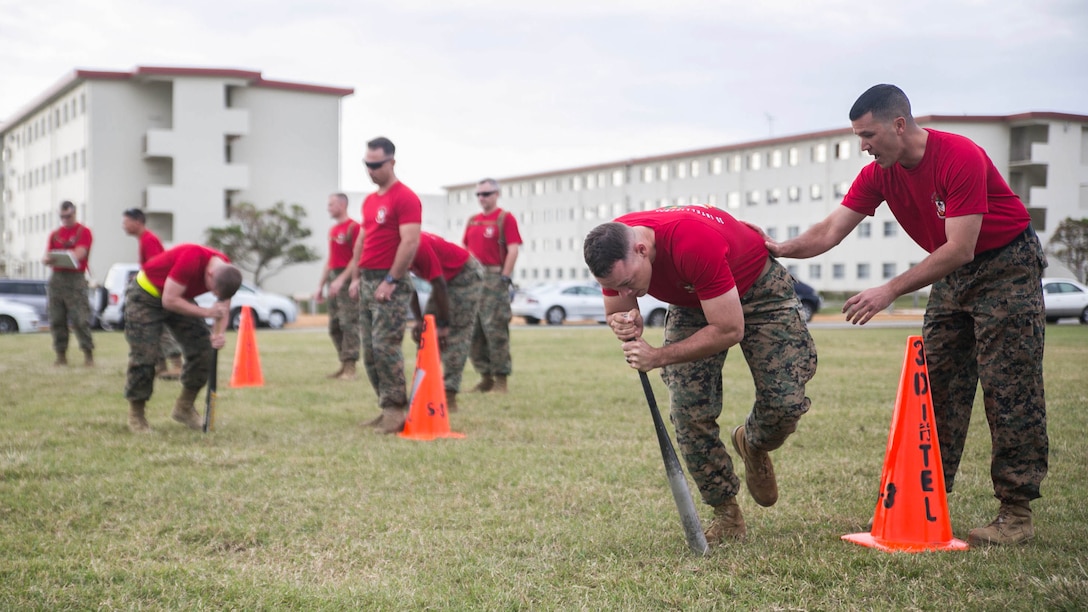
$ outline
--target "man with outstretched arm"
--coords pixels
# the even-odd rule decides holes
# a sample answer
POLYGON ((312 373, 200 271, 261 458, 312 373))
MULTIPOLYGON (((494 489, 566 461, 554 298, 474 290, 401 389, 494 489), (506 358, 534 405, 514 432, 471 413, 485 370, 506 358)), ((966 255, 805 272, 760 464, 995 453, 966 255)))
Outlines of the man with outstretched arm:
POLYGON ((125 337, 130 347, 125 396, 129 403, 129 428, 135 433, 148 432, 150 428, 145 415, 146 404, 153 392, 156 362, 159 356, 159 344, 164 328, 169 329, 182 348, 184 361, 180 377, 182 389, 173 409, 172 418, 194 430, 202 430, 203 422, 194 405, 200 390, 209 380, 213 351, 225 346, 225 330, 229 319, 230 301, 242 282, 241 273, 223 253, 202 245, 182 244, 153 257, 144 264, 126 291, 126 314, 125 337), (210 290, 218 300, 209 308, 199 307, 194 298, 210 290), (208 317, 214 320, 210 333, 206 321, 208 317))
POLYGON ((712 547, 728 539, 743 540, 747 530, 736 496, 740 485, 717 422, 722 410, 722 370, 729 347, 739 344, 755 381, 756 399, 744 423, 732 430, 731 443, 745 464, 747 489, 758 504, 767 508, 777 502, 778 488, 769 453, 782 445, 811 405, 804 388, 816 370, 816 353, 788 272, 768 255, 759 234, 723 211, 705 206, 683 206, 625 215, 591 230, 584 243, 585 262, 604 289, 607 322, 619 340, 629 366, 644 372, 659 368, 670 393, 670 415, 685 462, 705 502, 714 508, 714 518, 706 530, 706 539, 712 547), (669 304, 663 347, 653 347, 642 338, 643 326, 636 299, 647 293, 669 304))
POLYGON ((1026 543, 1034 537, 1030 500, 1040 497, 1040 485, 1048 470, 1048 443, 1042 369, 1045 322, 1041 284, 1045 258, 1026 209, 980 146, 960 135, 920 127, 912 117, 909 100, 897 86, 885 84, 872 87, 858 98, 849 114, 854 132, 874 161, 861 170, 839 207, 797 238, 778 243, 767 240, 767 249, 780 257, 805 258, 822 254, 839 243, 885 201, 902 227, 929 255, 916 265, 882 285, 865 290, 847 300, 842 309, 850 323, 864 324, 902 295, 932 285, 924 320, 923 335, 946 487, 951 492, 965 442, 977 385, 981 383, 992 442, 991 477, 1000 508, 996 519, 986 526, 969 531, 970 545, 1026 543))

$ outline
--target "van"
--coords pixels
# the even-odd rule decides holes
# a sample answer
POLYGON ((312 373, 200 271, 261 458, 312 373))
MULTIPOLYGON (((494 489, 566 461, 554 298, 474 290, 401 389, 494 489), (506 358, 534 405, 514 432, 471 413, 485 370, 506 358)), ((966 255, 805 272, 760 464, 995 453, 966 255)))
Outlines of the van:
POLYGON ((102 285, 105 294, 103 307, 99 316, 100 327, 105 330, 118 330, 124 327, 124 299, 127 288, 140 269, 140 265, 136 263, 116 263, 111 266, 102 285))

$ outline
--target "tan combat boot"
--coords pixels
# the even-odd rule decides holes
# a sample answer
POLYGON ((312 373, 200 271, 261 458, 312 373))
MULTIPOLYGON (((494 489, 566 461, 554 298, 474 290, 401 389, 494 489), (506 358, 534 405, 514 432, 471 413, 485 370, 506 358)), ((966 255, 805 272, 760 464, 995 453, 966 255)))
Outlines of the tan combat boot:
POLYGON ((343 361, 340 373, 336 377, 337 379, 351 381, 356 380, 357 376, 356 367, 356 361, 343 361))
POLYGON ((62 352, 56 352, 56 359, 53 365, 59 367, 67 366, 68 362, 66 357, 66 353, 62 352))
POLYGON ((770 507, 776 503, 778 496, 776 479, 771 460, 767 452, 756 449, 747 443, 744 434, 744 425, 734 428, 732 435, 732 443, 739 456, 743 459, 745 466, 745 479, 746 485, 753 499, 760 505, 764 507, 770 507))
POLYGON ((478 384, 469 392, 474 392, 485 393, 491 391, 494 386, 495 382, 490 374, 484 374, 478 384))
POLYGON ((994 545, 1007 545, 1024 544, 1032 540, 1034 536, 1034 530, 1032 522, 1032 513, 1028 500, 1019 502, 1002 502, 997 517, 987 526, 970 530, 968 536, 968 542, 971 546, 994 545))
POLYGON ((494 377, 494 385, 491 391, 498 393, 508 393, 507 380, 507 376, 503 375, 498 375, 494 377))
POLYGON ((746 534, 746 526, 739 506, 734 496, 720 505, 714 507, 714 516, 710 524, 704 533, 709 546, 713 547, 721 544, 726 540, 744 541, 746 534))
POLYGON ((326 378, 331 379, 336 379, 340 377, 344 370, 344 362, 341 362, 340 368, 336 371, 332 373, 327 375, 326 378))
POLYGON ((94 365, 93 351, 89 350, 84 350, 83 352, 85 357, 84 362, 84 367, 93 367, 94 365))
POLYGON ((456 400, 457 392, 453 391, 446 391, 447 407, 448 412, 452 413, 457 412, 458 408, 457 402, 456 400))
POLYGON ((190 429, 197 430, 203 430, 203 422, 200 416, 195 409, 194 402, 199 393, 199 389, 191 389, 183 387, 181 393, 177 399, 172 414, 172 418, 178 422, 187 425, 190 429))
POLYGON ((146 433, 151 430, 145 416, 145 409, 146 401, 142 400, 138 401, 134 400, 129 402, 130 406, 128 418, 128 425, 130 430, 134 433, 146 433))
POLYGON ((382 413, 381 422, 376 426, 376 433, 387 434, 393 434, 403 431, 407 415, 407 409, 404 407, 397 407, 393 408, 384 408, 382 413))

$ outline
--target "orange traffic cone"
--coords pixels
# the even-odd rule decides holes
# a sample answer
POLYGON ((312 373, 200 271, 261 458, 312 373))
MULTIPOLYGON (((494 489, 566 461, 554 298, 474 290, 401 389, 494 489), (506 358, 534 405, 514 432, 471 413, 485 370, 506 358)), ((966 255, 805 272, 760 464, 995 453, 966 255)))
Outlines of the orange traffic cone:
POLYGON ((843 535, 842 539, 886 551, 918 552, 932 550, 967 550, 968 544, 952 537, 937 429, 934 419, 922 336, 910 336, 908 340, 886 453, 878 500, 871 532, 843 535))
POLYGON ((250 307, 243 306, 238 334, 236 351, 234 357, 232 377, 230 383, 230 387, 259 387, 264 385, 255 335, 255 329, 250 307))
POLYGON ((400 437, 418 440, 432 440, 445 437, 456 438, 465 438, 464 434, 450 431, 443 373, 433 315, 425 315, 421 342, 418 354, 409 413, 400 437))

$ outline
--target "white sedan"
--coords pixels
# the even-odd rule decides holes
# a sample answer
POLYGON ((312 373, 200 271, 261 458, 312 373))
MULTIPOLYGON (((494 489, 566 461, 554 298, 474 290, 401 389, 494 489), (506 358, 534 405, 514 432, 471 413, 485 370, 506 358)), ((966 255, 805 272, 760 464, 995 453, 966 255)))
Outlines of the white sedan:
POLYGON ((1074 280, 1065 278, 1043 278, 1042 282, 1046 321, 1051 323, 1056 322, 1061 318, 1077 318, 1083 324, 1088 324, 1088 287, 1074 280))
MULTIPOLYGON (((523 317, 528 324, 534 325, 544 321, 552 325, 557 325, 567 321, 595 321, 604 324, 605 318, 602 289, 595 281, 571 281, 543 285, 517 291, 511 305, 513 315, 523 317)), ((662 326, 669 305, 648 295, 639 299, 640 312, 647 327, 662 326)))
POLYGON ((37 312, 34 308, 11 300, 0 298, 0 334, 15 333, 28 333, 38 331, 40 322, 37 312))
MULTIPOLYGON (((259 326, 266 326, 276 330, 282 328, 288 323, 292 323, 297 320, 298 312, 297 304, 288 297, 278 294, 264 291, 244 282, 230 301, 231 315, 229 329, 236 329, 240 326, 242 307, 249 306, 254 317, 254 323, 259 326)), ((215 297, 210 291, 195 297, 196 303, 202 307, 209 307, 215 302, 215 297)))

